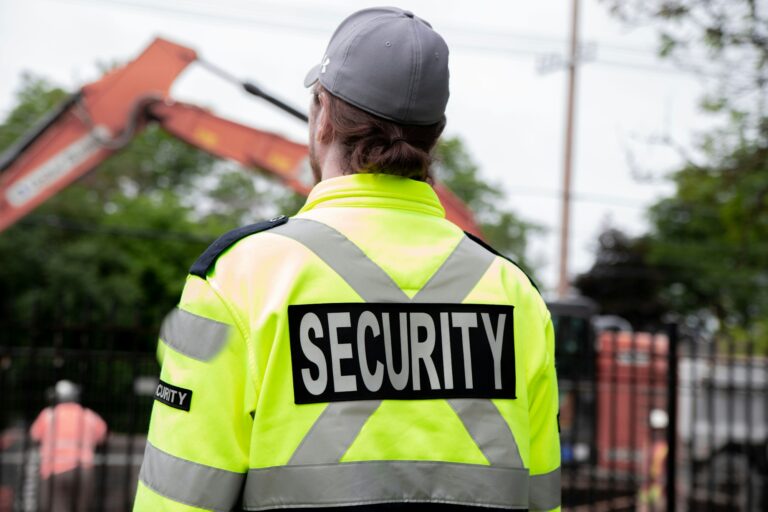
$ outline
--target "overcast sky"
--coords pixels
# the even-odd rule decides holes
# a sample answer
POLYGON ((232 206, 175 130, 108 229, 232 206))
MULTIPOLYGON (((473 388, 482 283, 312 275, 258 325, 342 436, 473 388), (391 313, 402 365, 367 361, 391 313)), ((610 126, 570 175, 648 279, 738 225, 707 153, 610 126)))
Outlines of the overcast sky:
MULTIPOLYGON (((486 177, 503 186, 510 204, 522 218, 542 225, 547 231, 533 240, 529 255, 538 266, 538 277, 546 289, 554 289, 557 279, 566 82, 563 68, 555 65, 544 71, 541 64, 561 61, 566 56, 571 2, 567 0, 512 1, 506 0, 407 0, 397 4, 426 19, 445 37, 450 48, 451 98, 449 102, 447 134, 461 136, 486 177)), ((197 0, 0 0, 0 118, 12 108, 22 71, 31 71, 71 90, 99 78, 97 63, 129 60, 134 57, 157 35, 197 49, 199 54, 236 75, 251 80, 288 101, 305 108, 310 97, 301 84, 306 71, 320 59, 333 29, 349 12, 381 2, 341 0, 307 1, 197 0)), ((582 0, 581 32, 586 57, 579 74, 572 220, 571 273, 583 272, 592 263, 597 234, 608 223, 637 235, 645 230, 645 207, 672 190, 662 176, 681 161, 676 152, 652 140, 667 137, 687 147, 710 120, 698 112, 697 104, 702 92, 698 78, 678 71, 655 58, 656 38, 653 29, 627 27, 609 16, 604 2, 582 0)), ((212 108, 217 114, 306 142, 306 126, 193 65, 175 82, 173 97, 212 108)))

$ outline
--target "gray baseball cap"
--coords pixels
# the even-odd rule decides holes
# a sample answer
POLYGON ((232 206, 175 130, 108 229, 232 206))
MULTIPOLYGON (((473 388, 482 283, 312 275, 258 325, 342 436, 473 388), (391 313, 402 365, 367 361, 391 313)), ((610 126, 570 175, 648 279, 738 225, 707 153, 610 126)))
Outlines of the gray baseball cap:
POLYGON ((449 95, 448 47, 442 37, 432 29, 430 24, 409 11, 393 7, 378 7, 358 11, 344 20, 333 34, 321 62, 310 70, 303 83, 308 88, 318 81, 330 93, 367 112, 403 124, 427 125, 436 123, 443 119, 449 95))

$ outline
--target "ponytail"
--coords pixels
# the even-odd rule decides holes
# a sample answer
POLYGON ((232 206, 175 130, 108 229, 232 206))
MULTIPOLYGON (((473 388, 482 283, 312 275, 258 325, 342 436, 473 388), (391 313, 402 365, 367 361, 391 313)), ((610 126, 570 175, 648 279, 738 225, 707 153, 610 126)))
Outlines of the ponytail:
POLYGON ((445 126, 445 120, 432 125, 403 125, 370 114, 328 93, 328 117, 332 130, 331 138, 342 148, 344 170, 345 174, 362 173, 376 173, 391 174, 427 182, 430 178, 430 167, 432 163, 432 152, 437 141, 445 126))

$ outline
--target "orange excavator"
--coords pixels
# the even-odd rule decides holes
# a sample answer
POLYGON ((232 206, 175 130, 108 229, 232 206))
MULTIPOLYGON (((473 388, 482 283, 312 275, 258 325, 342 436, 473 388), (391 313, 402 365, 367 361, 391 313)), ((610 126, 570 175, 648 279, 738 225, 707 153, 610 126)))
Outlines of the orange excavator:
MULTIPOLYGON (((196 62, 226 79, 237 82, 246 92, 266 100, 289 114, 306 122, 307 116, 251 83, 239 81, 214 65, 200 58, 192 49, 158 38, 151 43, 138 58, 110 72, 98 81, 86 85, 43 119, 0 157, 0 233, 61 190, 96 167, 111 155, 120 150, 149 123, 157 122, 170 134, 218 157, 233 160, 248 168, 266 171, 297 192, 306 195, 312 186, 307 163, 308 147, 286 139, 276 134, 246 126, 217 116, 204 108, 173 100, 169 95, 169 89, 176 78, 191 63, 196 62)), ((465 230, 480 236, 479 229, 467 207, 448 188, 437 183, 435 189, 446 210, 448 218, 465 230)))

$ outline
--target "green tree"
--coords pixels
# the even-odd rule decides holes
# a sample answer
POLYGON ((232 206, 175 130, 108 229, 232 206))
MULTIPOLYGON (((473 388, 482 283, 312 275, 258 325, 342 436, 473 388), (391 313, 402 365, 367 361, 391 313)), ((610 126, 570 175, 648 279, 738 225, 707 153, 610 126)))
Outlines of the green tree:
POLYGON ((705 111, 724 116, 724 124, 701 137, 699 162, 689 161, 669 176, 675 186, 675 194, 654 204, 649 213, 651 224, 645 263, 662 270, 664 277, 659 299, 680 313, 717 321, 719 333, 732 338, 755 341, 768 351, 768 163, 768 126, 765 109, 768 90, 768 15, 760 3, 753 0, 604 0, 614 14, 632 24, 653 24, 659 31, 659 54, 699 73, 707 82, 707 92, 702 102, 705 111))
MULTIPOLYGON (((220 234, 235 227, 282 213, 294 214, 305 200, 269 177, 214 158, 170 136, 157 126, 150 126, 124 148, 101 164, 96 170, 60 192, 0 236, 0 289, 7 291, 0 296, 0 315, 9 318, 25 317, 36 308, 52 309, 66 302, 88 301, 101 310, 141 308, 149 304, 154 312, 165 312, 177 302, 189 264, 220 234)), ((503 195, 496 186, 483 181, 476 166, 457 138, 440 142, 440 176, 476 212, 489 241, 501 250, 523 260, 530 226, 503 207, 503 195)), ((0 152, 20 138, 38 119, 66 98, 66 93, 43 79, 25 75, 15 107, 0 126, 0 152)))
POLYGON ((631 237, 617 229, 609 228, 599 235, 596 261, 588 271, 575 277, 574 284, 581 294, 594 300, 599 305, 601 314, 617 315, 629 321, 636 330, 652 330, 660 328, 668 308, 661 295, 664 276, 660 268, 651 263, 649 256, 653 242, 647 237, 631 237))
POLYGON ((768 79, 768 16, 764 3, 755 0, 602 0, 614 15, 632 25, 652 25, 659 33, 659 55, 674 62, 680 67, 699 74, 708 87, 701 106, 710 112, 727 113, 737 122, 725 126, 726 131, 717 133, 721 143, 726 134, 731 135, 728 141, 739 143, 738 138, 745 136, 752 139, 765 136, 766 99, 765 90, 768 79))
MULTIPOLYGON (((279 193, 277 184, 251 173, 244 173, 236 166, 216 161, 213 157, 174 138, 155 126, 150 126, 122 150, 101 164, 97 169, 50 199, 34 212, 0 235, 0 288, 9 292, 0 295, 0 313, 11 318, 23 317, 36 308, 51 309, 69 301, 88 302, 99 310, 135 308, 151 303, 159 311, 168 311, 179 298, 186 269, 216 236, 240 224, 255 221, 262 215, 274 215, 274 205, 265 199, 279 193)), ((18 103, 0 127, 0 150, 6 149, 43 115, 66 97, 65 92, 38 78, 26 75, 18 96, 18 103)))
POLYGON ((540 226, 524 220, 506 204, 506 197, 502 187, 498 184, 484 179, 477 164, 473 160, 459 137, 441 139, 435 151, 437 179, 444 183, 452 191, 472 210, 485 238, 497 250, 513 259, 530 275, 535 269, 528 257, 526 250, 531 235, 542 230, 540 226))
POLYGON ((743 145, 722 161, 715 161, 709 166, 688 166, 673 175, 677 194, 654 205, 650 212, 652 227, 649 261, 669 268, 667 285, 663 291, 665 300, 683 313, 697 313, 715 316, 722 331, 738 339, 753 339, 768 348, 768 146, 743 145))

